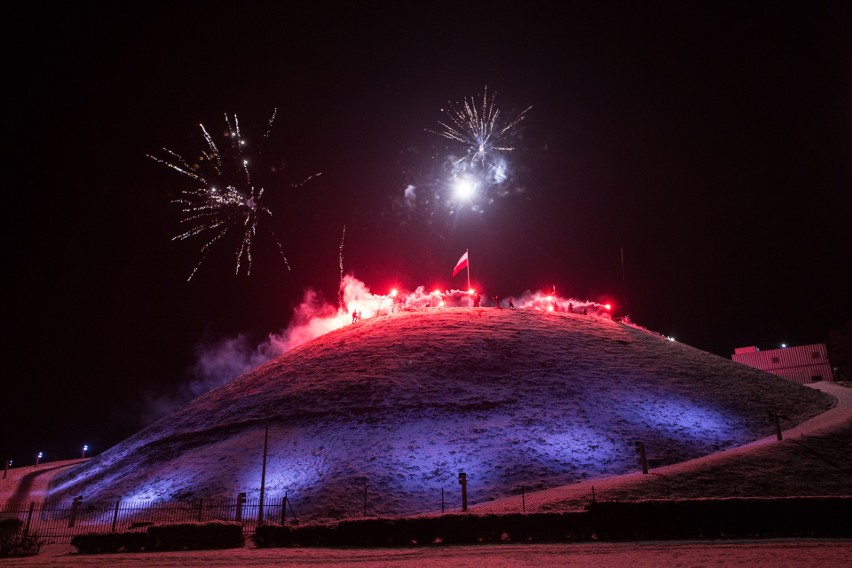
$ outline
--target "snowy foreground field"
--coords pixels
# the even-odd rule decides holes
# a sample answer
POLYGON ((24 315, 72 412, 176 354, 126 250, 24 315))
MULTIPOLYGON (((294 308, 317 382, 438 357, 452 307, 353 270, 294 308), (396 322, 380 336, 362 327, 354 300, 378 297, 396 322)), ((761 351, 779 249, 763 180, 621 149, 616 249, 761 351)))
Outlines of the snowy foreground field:
POLYGON ((405 549, 241 549, 222 551, 176 552, 81 556, 73 554, 70 545, 47 547, 38 557, 0 560, 0 566, 54 567, 69 566, 150 566, 154 567, 225 566, 278 567, 305 566, 375 568, 451 567, 456 568, 478 567, 503 568, 528 567, 542 568, 559 567, 592 568, 624 567, 639 568, 684 567, 765 567, 782 568, 815 567, 828 568, 846 566, 852 556, 852 541, 808 539, 803 540, 612 543, 501 545, 428 547, 405 549))

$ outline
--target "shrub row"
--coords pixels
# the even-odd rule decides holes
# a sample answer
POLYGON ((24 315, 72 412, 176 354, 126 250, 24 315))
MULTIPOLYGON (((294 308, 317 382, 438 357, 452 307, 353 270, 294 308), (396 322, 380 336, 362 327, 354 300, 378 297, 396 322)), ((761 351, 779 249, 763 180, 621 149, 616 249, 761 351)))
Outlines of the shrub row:
POLYGON ((0 557, 23 556, 30 556, 38 553, 42 544, 42 540, 36 537, 21 534, 23 523, 19 518, 8 518, 0 519, 0 557))
POLYGON ((392 546, 513 542, 645 539, 776 537, 852 537, 852 525, 837 520, 852 518, 852 498, 824 498, 680 500, 592 503, 585 512, 495 515, 454 514, 431 517, 401 518, 377 518, 343 521, 331 524, 312 524, 291 526, 267 525, 257 528, 254 541, 258 547, 313 546, 392 546))
POLYGON ((377 518, 341 521, 333 524, 309 524, 300 526, 284 527, 277 525, 266 525, 256 529, 255 542, 258 547, 289 546, 404 546, 413 545, 483 543, 521 541, 587 540, 590 536, 587 515, 582 513, 554 513, 546 514, 524 515, 520 514, 479 516, 468 514, 450 514, 437 517, 393 518, 377 518))
POLYGON ((640 501, 631 503, 601 502, 591 504, 587 509, 597 537, 607 539, 709 538, 780 537, 852 537, 852 524, 837 521, 852 518, 852 498, 836 497, 797 498, 768 498, 640 501))
POLYGON ((114 552, 189 550, 238 548, 244 546, 245 541, 242 532, 242 525, 237 522, 214 521, 205 523, 192 523, 157 525, 149 526, 146 532, 100 533, 92 533, 73 537, 71 544, 84 554, 114 552))
POLYGON ((71 541, 72 545, 77 548, 79 552, 84 554, 130 552, 136 552, 150 549, 148 535, 144 532, 122 532, 120 533, 92 533, 74 536, 71 541))

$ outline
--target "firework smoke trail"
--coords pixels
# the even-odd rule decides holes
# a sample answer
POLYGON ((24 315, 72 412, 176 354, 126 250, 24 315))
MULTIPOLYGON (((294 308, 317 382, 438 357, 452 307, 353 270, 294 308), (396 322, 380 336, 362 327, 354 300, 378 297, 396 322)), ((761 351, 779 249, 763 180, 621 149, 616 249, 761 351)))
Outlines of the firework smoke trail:
POLYGON ((504 124, 499 123, 500 111, 496 106, 496 95, 489 97, 486 85, 480 107, 476 103, 473 97, 464 100, 461 109, 450 102, 446 111, 450 122, 437 122, 443 129, 438 131, 427 130, 453 141, 461 143, 465 149, 465 155, 455 161, 455 164, 465 161, 485 167, 490 160, 493 153, 514 150, 506 138, 507 133, 524 119, 531 106, 504 124))
MULTIPOLYGON (((346 227, 344 223, 339 249, 339 259, 340 281, 342 284, 344 276, 343 249, 344 247, 346 227)), ((343 302, 343 291, 342 286, 338 293, 339 300, 338 305, 338 309, 342 308, 343 302)))
POLYGON ((344 225, 343 227, 341 240, 339 248, 339 259, 340 279, 342 282, 344 276, 343 271, 344 271, 343 256, 343 252, 345 237, 346 226, 344 225))
MULTIPOLYGON (((199 184, 193 189, 184 190, 173 202, 179 205, 184 216, 180 223, 187 228, 171 240, 184 240, 200 236, 207 238, 201 248, 199 261, 190 273, 187 282, 192 279, 214 245, 232 231, 238 231, 242 234, 236 256, 236 275, 245 264, 246 273, 251 274, 252 248, 260 227, 266 229, 271 235, 289 271, 290 268, 283 247, 267 224, 267 220, 273 216, 271 210, 262 203, 265 188, 254 186, 246 152, 248 145, 241 132, 238 117, 225 115, 225 143, 220 148, 203 124, 199 124, 206 144, 197 163, 192 164, 174 151, 164 148, 169 157, 164 159, 151 155, 147 156, 199 184)), ((267 130, 254 156, 259 158, 263 143, 268 139, 277 112, 276 108, 269 120, 267 130)))
MULTIPOLYGON (((354 323, 353 312, 358 312, 361 321, 408 311, 461 308, 469 311, 470 291, 457 289, 441 290, 419 286, 413 291, 398 289, 385 294, 373 293, 367 285, 349 273, 341 278, 338 297, 343 300, 336 308, 322 299, 322 295, 313 290, 307 290, 300 305, 295 308, 290 322, 286 328, 276 333, 271 333, 261 345, 255 345, 243 334, 224 338, 216 342, 199 346, 194 378, 177 393, 149 400, 149 422, 166 415, 213 388, 217 387, 265 362, 324 334, 354 323)), ((567 312, 570 305, 572 313, 611 319, 610 306, 593 301, 559 296, 553 291, 528 291, 512 297, 514 309, 547 312, 567 312)), ((498 304, 500 308, 509 309, 509 297, 503 297, 498 304)), ((496 308, 494 302, 487 299, 482 303, 485 309, 496 308)))

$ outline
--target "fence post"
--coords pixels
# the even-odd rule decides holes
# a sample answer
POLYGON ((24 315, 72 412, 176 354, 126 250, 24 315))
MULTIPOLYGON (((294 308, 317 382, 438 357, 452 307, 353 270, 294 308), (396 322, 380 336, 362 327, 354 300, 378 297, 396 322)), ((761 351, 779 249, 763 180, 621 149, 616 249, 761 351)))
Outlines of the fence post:
POLYGON ((34 508, 34 502, 30 502, 29 508, 28 509, 27 518, 25 526, 23 533, 23 538, 25 541, 28 536, 32 517, 34 508))
POLYGON ((262 473, 259 498, 258 513, 258 520, 257 522, 258 526, 263 526, 264 516, 264 510, 263 512, 264 504, 265 482, 267 460, 268 446, 269 422, 269 417, 267 412, 265 426, 264 443, 263 452, 262 473))
POLYGON ((525 490, 526 489, 522 488, 522 512, 526 513, 525 512, 525 490))
POLYGON ((116 501, 114 509, 114 514, 111 532, 116 532, 116 528, 119 509, 120 503, 120 499, 116 501))
POLYGON ((197 522, 201 523, 202 522, 203 514, 203 508, 204 500, 202 497, 200 500, 199 498, 198 509, 197 522))
POLYGON ((246 492, 242 492, 238 494, 236 507, 235 520, 237 522, 242 522, 242 518, 243 506, 246 501, 246 492))
POLYGON ((68 528, 73 528, 75 524, 78 511, 81 504, 83 497, 79 496, 73 499, 72 504, 69 521, 68 528))
POLYGON ((285 490, 285 496, 283 497, 282 504, 281 523, 282 527, 286 525, 286 512, 287 502, 288 496, 287 498, 287 493, 285 490))
POLYGON ((780 425, 779 416, 777 411, 770 411, 770 415, 774 423, 775 432, 776 434, 777 440, 781 441, 783 437, 782 438, 782 433, 780 425))
POLYGON ((365 485, 364 490, 364 503, 363 516, 366 517, 367 515, 367 491, 368 485, 365 485))
POLYGON ((445 504, 444 493, 444 489, 442 486, 441 491, 441 512, 444 513, 445 511, 445 504))
POLYGON ((463 472, 459 472, 459 482, 461 486, 462 492, 462 512, 467 512, 467 484, 466 473, 463 472))
POLYGON ((640 462, 643 474, 648 474, 648 466, 646 457, 645 446, 643 442, 639 441, 635 442, 636 447, 636 451, 640 454, 640 462))
POLYGON ((595 489, 593 485, 591 488, 592 492, 592 502, 595 503, 596 501, 595 489))

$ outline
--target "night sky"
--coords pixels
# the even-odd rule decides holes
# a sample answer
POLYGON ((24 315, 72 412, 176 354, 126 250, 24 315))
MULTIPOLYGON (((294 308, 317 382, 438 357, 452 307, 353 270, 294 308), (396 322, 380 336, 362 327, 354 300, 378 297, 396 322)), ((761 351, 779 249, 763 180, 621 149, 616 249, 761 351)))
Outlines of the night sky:
POLYGON ((193 376, 199 351, 237 335, 253 346, 285 327, 309 288, 336 306, 341 237, 345 225, 344 268, 379 294, 392 287, 463 288, 464 277, 450 275, 461 253, 470 249, 471 276, 486 295, 508 296, 555 286, 561 296, 613 302, 617 312, 654 331, 726 358, 739 346, 819 343, 852 318, 850 214, 852 203, 852 10, 848 2, 676 2, 454 3, 368 3, 346 7, 314 2, 150 2, 131 5, 86 1, 65 5, 28 1, 6 9, 3 50, 5 123, 12 125, 4 140, 3 343, 8 369, 3 374, 0 454, 26 466, 40 450, 48 460, 77 457, 85 443, 97 454, 151 422, 155 400, 178 396, 193 376), (237 114, 245 140, 259 141, 275 108, 278 114, 253 171, 273 215, 270 224, 288 259, 289 271, 270 236, 257 235, 251 271, 235 274, 236 240, 218 242, 189 282, 205 239, 174 240, 183 214, 172 201, 193 183, 148 157, 166 147, 192 160, 205 148, 200 122, 220 141, 227 114, 237 114), (485 89, 506 120, 530 108, 509 136, 507 178, 473 203, 450 207, 449 158, 460 146, 435 134, 450 102, 481 101, 485 89), (413 188, 417 201, 406 201, 405 188, 413 188))

